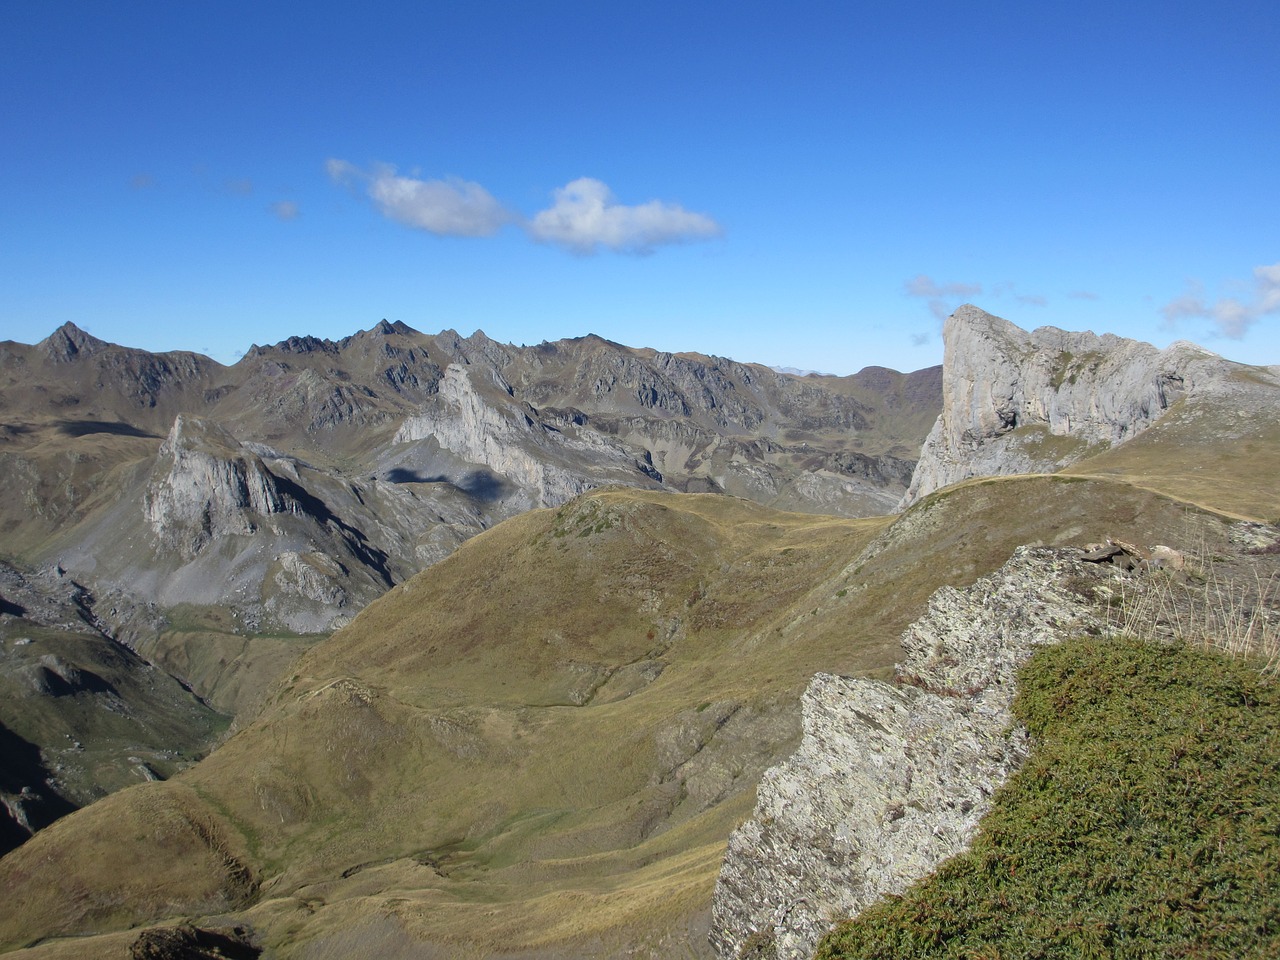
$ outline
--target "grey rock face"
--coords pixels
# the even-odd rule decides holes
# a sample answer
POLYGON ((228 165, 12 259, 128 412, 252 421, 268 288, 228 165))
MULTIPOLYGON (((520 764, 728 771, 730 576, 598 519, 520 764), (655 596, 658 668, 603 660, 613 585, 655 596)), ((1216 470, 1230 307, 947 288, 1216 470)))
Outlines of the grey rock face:
POLYGON ((949 316, 944 328, 943 410, 925 443, 901 510, 935 490, 968 477, 1054 471, 1102 449, 1125 442, 1151 425, 1182 397, 1227 389, 1234 369, 1242 368, 1192 344, 1180 341, 1165 349, 1107 334, 1073 333, 1046 326, 1030 333, 968 304, 949 316))
POLYGON ((229 534, 251 534, 256 528, 255 519, 290 511, 293 506, 279 490, 275 477, 265 468, 257 454, 245 448, 215 423, 179 414, 159 453, 155 477, 147 493, 144 507, 147 520, 156 536, 179 550, 188 559, 210 541, 229 534))
MULTIPOLYGON (((587 489, 605 482, 656 485, 618 443, 591 430, 580 437, 570 429, 556 429, 543 422, 541 414, 529 405, 511 401, 502 406, 492 403, 473 385, 467 367, 456 362, 447 366, 436 395, 425 409, 407 418, 394 437, 393 443, 412 443, 432 437, 441 449, 468 463, 482 465, 516 485, 523 493, 526 506, 557 506, 587 489)), ((511 388, 495 373, 495 383, 504 398, 511 398, 511 388)))
POLYGON ((885 894, 900 892, 967 846, 995 791, 1026 758, 1026 734, 1011 724, 1016 670, 1035 648, 1101 625, 1081 594, 1064 586, 1068 578, 1101 578, 1113 575, 1075 559, 1076 553, 1023 547, 997 572, 962 591, 945 586, 932 596, 927 613, 902 636, 906 655, 894 683, 818 674, 803 696, 803 738, 794 756, 764 774, 754 816, 731 836, 713 900, 711 942, 721 958, 743 957, 744 947, 771 944, 780 960, 810 957, 818 940, 837 920, 861 911, 885 894))

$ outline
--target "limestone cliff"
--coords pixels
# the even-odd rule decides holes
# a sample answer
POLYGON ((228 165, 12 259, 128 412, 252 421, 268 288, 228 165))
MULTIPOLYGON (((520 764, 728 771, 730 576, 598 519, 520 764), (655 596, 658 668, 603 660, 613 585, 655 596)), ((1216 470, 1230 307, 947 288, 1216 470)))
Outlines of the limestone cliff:
POLYGON ((419 412, 405 419, 392 441, 398 444, 433 439, 437 446, 469 464, 480 465, 515 485, 520 490, 521 507, 557 506, 589 488, 611 482, 633 485, 657 485, 657 473, 630 455, 617 441, 591 430, 578 430, 571 419, 557 424, 555 417, 548 419, 529 404, 515 399, 510 385, 495 370, 491 374, 490 391, 499 395, 491 401, 473 382, 467 366, 453 362, 445 370, 436 395, 419 412))
POLYGON ((970 477, 1054 471, 1114 445, 1122 444, 1149 427, 1181 398, 1227 390, 1234 370, 1247 369, 1182 340, 1165 349, 1108 334, 1073 333, 1046 326, 1029 333, 972 305, 964 305, 949 317, 944 326, 943 409, 925 443, 908 490, 898 507, 902 509, 935 490, 970 477))
POLYGON ((215 422, 179 414, 159 451, 155 470, 145 498, 145 516, 155 536, 176 549, 188 560, 214 539, 231 534, 252 534, 259 520, 273 514, 297 511, 297 505, 283 494, 276 479, 253 451, 241 445, 215 422))
POLYGON ((803 739, 794 756, 764 774, 753 818, 732 834, 713 898, 711 940, 722 958, 775 956, 781 960, 806 959, 834 920, 856 913, 885 894, 899 892, 966 847, 996 788, 1022 763, 1027 751, 1026 733, 1012 726, 1011 705, 1017 668, 1037 646, 1057 642, 1068 634, 1101 626, 1081 592, 1063 586, 1069 576, 1077 584, 1112 575, 1078 560, 1076 552, 1022 547, 1001 570, 961 591, 945 586, 932 596, 927 613, 902 636, 905 655, 894 683, 818 674, 803 696, 803 739))

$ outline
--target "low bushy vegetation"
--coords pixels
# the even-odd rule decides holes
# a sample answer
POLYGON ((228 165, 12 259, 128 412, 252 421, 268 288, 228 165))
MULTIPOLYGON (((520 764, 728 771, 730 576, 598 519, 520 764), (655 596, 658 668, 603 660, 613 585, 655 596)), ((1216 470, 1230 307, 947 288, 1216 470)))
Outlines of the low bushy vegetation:
POLYGON ((819 947, 816 958, 900 958, 1280 957, 1280 736, 1280 687, 1250 663, 1188 645, 1161 645, 1130 639, 1085 638, 1039 652, 1024 669, 1015 710, 1037 743, 1029 762, 1002 790, 970 852, 951 860, 936 875, 837 928, 819 947))

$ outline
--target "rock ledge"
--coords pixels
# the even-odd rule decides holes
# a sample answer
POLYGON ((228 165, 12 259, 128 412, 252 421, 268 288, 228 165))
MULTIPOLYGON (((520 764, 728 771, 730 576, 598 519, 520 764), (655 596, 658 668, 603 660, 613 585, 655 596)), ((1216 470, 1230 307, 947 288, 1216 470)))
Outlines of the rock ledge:
POLYGON ((711 942, 719 957, 807 958, 832 924, 932 872, 942 861, 966 848, 996 789, 1026 760, 1027 735, 1012 722, 1015 672, 1037 647, 1101 628, 1087 584, 1114 577, 1116 572, 1080 561, 1080 552, 1021 547, 1001 569, 964 590, 943 587, 930 598, 928 612, 902 636, 906 655, 894 683, 817 674, 803 697, 803 739, 795 755, 764 774, 754 816, 731 836, 713 900, 711 942))

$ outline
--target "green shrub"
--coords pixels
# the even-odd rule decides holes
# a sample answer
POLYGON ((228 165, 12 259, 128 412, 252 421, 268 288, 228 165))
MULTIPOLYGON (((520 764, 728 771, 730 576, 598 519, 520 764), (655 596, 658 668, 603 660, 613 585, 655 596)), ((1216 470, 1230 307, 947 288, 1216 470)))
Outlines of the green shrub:
POLYGON ((843 924, 820 944, 816 958, 880 958, 1277 957, 1280 951, 1280 686, 1262 677, 1255 666, 1191 646, 1171 647, 1130 640, 1083 638, 1038 652, 1023 670, 1014 710, 1033 735, 1035 748, 1026 766, 1002 788, 970 851, 951 860, 932 877, 843 924))

